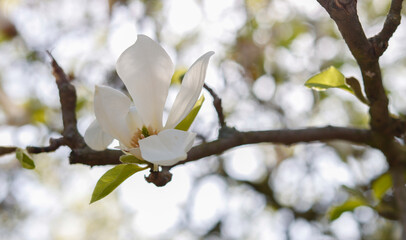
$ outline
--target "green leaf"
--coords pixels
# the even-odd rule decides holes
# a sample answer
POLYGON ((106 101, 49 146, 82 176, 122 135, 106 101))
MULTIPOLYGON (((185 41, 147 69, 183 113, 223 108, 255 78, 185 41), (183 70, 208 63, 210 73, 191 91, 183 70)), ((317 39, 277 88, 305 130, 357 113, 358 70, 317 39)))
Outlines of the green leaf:
POLYGON ((24 150, 20 148, 17 148, 16 153, 16 157, 19 161, 23 168, 30 169, 34 169, 35 167, 34 161, 33 160, 29 154, 24 150))
POLYGON ((98 181, 93 192, 90 204, 103 198, 112 192, 116 188, 125 180, 131 176, 135 173, 140 171, 146 169, 146 167, 141 167, 137 165, 131 164, 122 164, 116 166, 105 173, 98 181))
POLYGON ((176 129, 186 131, 188 130, 196 117, 205 99, 203 94, 196 103, 189 114, 174 128, 176 129))
POLYGON ((335 68, 335 67, 332 66, 327 69, 318 74, 317 74, 306 81, 305 86, 319 91, 323 91, 329 88, 338 88, 343 89, 350 92, 350 93, 354 94, 353 90, 350 87, 346 82, 345 77, 340 71, 335 68))
POLYGON ((171 81, 171 85, 180 85, 182 82, 183 78, 187 71, 187 68, 180 68, 176 69, 172 77, 171 81))
POLYGON ((360 206, 368 206, 368 205, 363 199, 355 198, 350 198, 342 204, 340 205, 331 207, 328 213, 329 220, 332 221, 340 217, 342 213, 346 212, 347 211, 352 211, 356 208, 360 206))
POLYGON ((148 164, 148 162, 144 160, 140 159, 139 159, 133 155, 123 155, 120 157, 120 161, 123 163, 134 164, 148 164))
POLYGON ((384 173, 372 182, 372 189, 374 197, 379 201, 381 201, 382 198, 385 194, 392 186, 392 178, 390 174, 388 173, 384 173))
POLYGON ((359 82, 356 78, 352 77, 350 77, 345 79, 347 84, 350 86, 353 91, 353 94, 362 102, 367 105, 369 105, 369 101, 368 100, 364 95, 362 91, 361 86, 359 82))

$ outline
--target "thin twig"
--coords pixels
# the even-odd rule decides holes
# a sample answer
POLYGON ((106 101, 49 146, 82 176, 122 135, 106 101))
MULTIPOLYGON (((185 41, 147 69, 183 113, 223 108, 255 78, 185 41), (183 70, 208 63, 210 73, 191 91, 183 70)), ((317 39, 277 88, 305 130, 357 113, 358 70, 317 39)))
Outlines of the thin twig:
POLYGON ((58 149, 60 146, 65 145, 65 140, 64 138, 60 138, 56 139, 51 138, 49 141, 50 143, 50 145, 45 147, 40 147, 30 146, 26 148, 29 153, 34 153, 34 154, 46 152, 52 152, 58 149))
POLYGON ((18 147, 0 147, 0 156, 15 152, 17 148, 18 147))
POLYGON ((403 0, 392 0, 390 9, 385 21, 384 25, 381 31, 376 35, 369 40, 373 43, 376 55, 381 56, 384 52, 387 49, 389 40, 400 24, 401 20, 401 14, 402 4, 403 0))
POLYGON ((220 126, 222 128, 226 126, 224 115, 223 113, 222 102, 220 98, 218 96, 214 91, 212 88, 210 88, 207 84, 203 84, 204 88, 210 93, 213 98, 213 104, 215 108, 217 113, 220 126))

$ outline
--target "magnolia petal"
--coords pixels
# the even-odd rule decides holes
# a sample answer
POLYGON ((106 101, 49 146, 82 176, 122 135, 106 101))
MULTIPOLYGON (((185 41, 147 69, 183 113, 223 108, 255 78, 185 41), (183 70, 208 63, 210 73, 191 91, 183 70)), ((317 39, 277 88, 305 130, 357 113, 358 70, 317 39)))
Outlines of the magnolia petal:
POLYGON ((196 133, 174 129, 168 129, 158 133, 158 137, 162 140, 169 149, 174 149, 172 150, 180 149, 183 151, 188 152, 192 146, 194 142, 195 136, 196 138, 196 133))
POLYGON ((137 41, 122 53, 117 62, 116 69, 118 74, 126 86, 133 100, 134 104, 143 120, 143 122, 149 126, 158 130, 162 129, 162 118, 164 106, 168 93, 171 77, 174 71, 174 67, 170 58, 164 49, 157 43, 145 35, 138 35, 137 41))
POLYGON ((94 98, 94 109, 97 120, 103 130, 122 143, 127 146, 130 146, 131 134, 127 126, 126 119, 131 103, 130 99, 125 95, 119 91, 109 87, 103 86, 96 86, 94 98))
POLYGON ((126 121, 128 128, 131 132, 132 137, 134 133, 135 132, 140 129, 142 129, 143 125, 144 125, 142 121, 141 117, 138 112, 134 106, 133 106, 131 107, 130 107, 129 111, 126 117, 126 121))
POLYGON ((143 159, 141 153, 140 148, 138 148, 128 147, 124 145, 121 143, 120 142, 119 146, 115 147, 115 148, 119 149, 127 154, 130 154, 135 156, 136 157, 140 159, 143 159))
POLYGON ((104 132, 98 123, 95 119, 90 125, 86 131, 84 137, 84 139, 87 145, 94 150, 99 151, 106 149, 109 144, 113 141, 113 137, 108 134, 108 133, 104 132))
POLYGON ((193 64, 185 75, 182 82, 181 88, 177 96, 169 114, 165 127, 167 129, 173 128, 186 117, 191 110, 195 104, 199 96, 203 86, 206 74, 208 64, 210 57, 215 53, 211 51, 207 53, 202 56, 193 64))
POLYGON ((140 148, 133 148, 126 150, 131 154, 138 158, 139 159, 143 159, 142 157, 140 148))
POLYGON ((173 129, 162 130, 158 135, 153 135, 139 141, 141 153, 143 159, 154 164, 165 166, 169 166, 173 165, 182 160, 186 159, 187 155, 187 151, 189 151, 193 144, 196 134, 191 132, 184 131, 173 129))

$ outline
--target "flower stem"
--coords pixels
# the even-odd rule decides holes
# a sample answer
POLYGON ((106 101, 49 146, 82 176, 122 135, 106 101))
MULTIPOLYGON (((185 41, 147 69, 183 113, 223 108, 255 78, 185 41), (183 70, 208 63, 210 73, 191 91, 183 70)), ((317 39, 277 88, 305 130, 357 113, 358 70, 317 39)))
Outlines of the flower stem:
POLYGON ((158 172, 159 170, 159 165, 155 164, 153 164, 153 168, 152 171, 154 172, 158 172))

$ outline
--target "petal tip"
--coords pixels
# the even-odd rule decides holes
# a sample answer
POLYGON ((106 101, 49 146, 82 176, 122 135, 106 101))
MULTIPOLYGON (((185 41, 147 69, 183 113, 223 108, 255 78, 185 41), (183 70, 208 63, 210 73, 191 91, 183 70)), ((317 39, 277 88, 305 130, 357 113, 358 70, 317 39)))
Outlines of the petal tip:
POLYGON ((210 51, 208 52, 207 52, 200 57, 197 61, 199 61, 201 59, 207 59, 205 60, 211 59, 209 58, 215 54, 215 52, 214 51, 210 51))
POLYGON ((143 34, 138 34, 137 37, 137 41, 143 39, 150 40, 154 41, 148 36, 143 34))
POLYGON ((215 52, 214 51, 210 51, 206 53, 206 54, 211 56, 215 54, 215 52))

